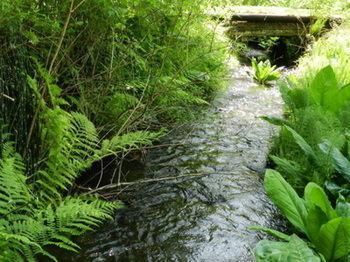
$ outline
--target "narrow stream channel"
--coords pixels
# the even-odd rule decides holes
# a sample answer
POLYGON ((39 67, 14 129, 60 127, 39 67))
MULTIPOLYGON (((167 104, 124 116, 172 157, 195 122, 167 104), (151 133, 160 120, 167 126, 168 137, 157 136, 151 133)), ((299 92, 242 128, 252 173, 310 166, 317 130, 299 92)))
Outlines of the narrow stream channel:
POLYGON ((206 173, 201 177, 192 177, 149 184, 144 184, 133 191, 128 208, 118 212, 114 221, 102 227, 99 231, 88 236, 80 243, 82 250, 78 256, 71 258, 71 261, 240 261, 251 261, 253 248, 260 238, 259 233, 250 231, 246 228, 253 225, 275 226, 279 223, 277 213, 265 196, 262 184, 262 177, 266 164, 266 158, 271 140, 277 129, 257 117, 264 115, 282 116, 282 102, 277 88, 258 88, 248 73, 250 68, 243 65, 232 69, 230 87, 218 94, 211 109, 191 125, 168 136, 162 142, 173 146, 156 148, 150 152, 144 168, 141 172, 145 178, 157 178, 180 175, 187 173, 206 173))

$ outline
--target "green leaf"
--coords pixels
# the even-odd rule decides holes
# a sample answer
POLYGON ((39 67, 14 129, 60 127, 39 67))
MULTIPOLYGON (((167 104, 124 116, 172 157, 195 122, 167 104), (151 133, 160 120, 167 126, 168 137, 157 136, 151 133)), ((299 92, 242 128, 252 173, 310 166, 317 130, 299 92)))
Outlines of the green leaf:
POLYGON ((269 235, 274 237, 285 241, 288 242, 291 240, 291 236, 290 236, 279 231, 264 227, 260 226, 253 226, 248 228, 251 230, 257 231, 261 231, 269 235))
POLYGON ((310 92, 311 98, 315 104, 320 105, 325 108, 332 109, 328 107, 330 107, 331 103, 329 103, 329 99, 332 94, 334 99, 336 94, 336 92, 334 95, 334 92, 338 91, 338 84, 333 68, 330 66, 326 66, 317 73, 313 81, 310 86, 310 92))
POLYGON ((316 256, 312 250, 308 246, 306 243, 295 235, 292 235, 290 242, 277 242, 265 240, 259 242, 255 249, 255 258, 257 262, 315 262, 319 262, 322 260, 317 256, 316 256))
POLYGON ((341 153, 339 149, 333 146, 330 141, 327 140, 320 144, 319 145, 319 149, 320 147, 321 151, 328 155, 330 155, 332 159, 332 164, 335 169, 341 174, 343 175, 344 179, 346 179, 349 183, 350 181, 350 161, 341 153))
POLYGON ((350 218, 336 218, 323 225, 320 230, 319 240, 316 246, 319 252, 322 253, 327 261, 334 261, 347 255, 350 253, 350 218))
POLYGON ((265 121, 266 121, 271 124, 275 125, 280 126, 286 125, 288 122, 284 119, 279 118, 270 116, 261 116, 260 118, 265 121))
POLYGON ((327 216, 322 210, 319 206, 313 206, 309 208, 306 222, 307 234, 308 237, 312 243, 317 243, 319 238, 319 232, 322 225, 326 224, 329 220, 327 216))
POLYGON ((343 217, 350 217, 350 205, 341 194, 337 200, 336 209, 336 213, 337 211, 338 216, 343 217))
POLYGON ((304 138, 300 135, 293 129, 290 127, 286 125, 284 127, 291 133, 295 141, 304 152, 311 160, 316 160, 317 158, 315 153, 311 146, 306 142, 304 138))
POLYGON ((349 197, 350 195, 350 189, 345 188, 336 184, 336 183, 330 181, 326 181, 325 184, 325 188, 330 192, 337 197, 340 195, 338 194, 344 195, 342 196, 349 197))
POLYGON ((310 207, 314 205, 318 207, 327 215, 328 219, 329 220, 330 220, 337 217, 337 215, 332 206, 326 194, 322 188, 316 184, 312 182, 310 184, 309 182, 305 189, 304 198, 308 207, 310 207))
POLYGON ((307 214, 307 211, 305 205, 304 200, 300 198, 294 190, 283 178, 277 171, 271 170, 267 170, 265 175, 264 186, 265 184, 265 189, 269 197, 293 225, 303 232, 306 233, 305 223, 307 214))

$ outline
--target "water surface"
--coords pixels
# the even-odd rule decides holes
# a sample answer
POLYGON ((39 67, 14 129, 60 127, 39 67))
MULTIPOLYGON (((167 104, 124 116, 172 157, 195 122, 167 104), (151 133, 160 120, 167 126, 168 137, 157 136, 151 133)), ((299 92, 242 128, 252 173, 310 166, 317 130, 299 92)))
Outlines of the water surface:
POLYGON ((261 237, 257 232, 250 231, 246 228, 253 225, 274 226, 278 225, 277 213, 265 196, 262 184, 262 177, 266 164, 266 159, 271 139, 276 133, 275 128, 258 117, 263 115, 282 116, 282 103, 278 90, 274 88, 262 88, 255 85, 248 73, 250 68, 243 66, 233 69, 229 88, 219 93, 214 101, 212 108, 195 122, 174 132, 164 139, 162 143, 174 145, 154 149, 149 153, 144 168, 137 170, 139 176, 146 179, 167 177, 191 173, 207 175, 140 185, 129 191, 128 208, 118 212, 114 221, 100 228, 98 232, 88 236, 81 241, 82 252, 71 261, 246 261, 252 261, 252 250, 261 237))

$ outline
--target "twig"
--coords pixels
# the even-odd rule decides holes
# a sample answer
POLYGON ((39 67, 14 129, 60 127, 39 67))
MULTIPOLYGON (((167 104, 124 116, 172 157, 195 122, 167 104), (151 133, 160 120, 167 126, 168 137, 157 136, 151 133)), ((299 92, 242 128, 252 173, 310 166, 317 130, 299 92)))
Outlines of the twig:
POLYGON ((2 96, 12 101, 13 103, 15 100, 15 99, 3 93, 2 96))
POLYGON ((73 13, 76 9, 74 9, 74 0, 71 0, 71 3, 68 15, 67 16, 61 34, 56 50, 50 64, 49 71, 48 69, 49 74, 51 74, 55 62, 57 58, 63 43, 69 23, 73 13))
POLYGON ((182 178, 195 177, 201 177, 209 175, 218 174, 222 175, 223 174, 232 174, 229 172, 222 172, 218 173, 211 173, 213 174, 207 173, 193 173, 176 176, 159 178, 151 179, 141 180, 134 182, 125 182, 116 184, 112 184, 108 185, 95 189, 91 190, 92 189, 85 189, 90 191, 85 194, 91 194, 96 193, 102 191, 113 189, 123 186, 129 186, 141 184, 157 182, 165 181, 174 180, 182 178))
MULTIPOLYGON (((119 186, 121 182, 119 181, 121 181, 122 169, 123 162, 125 154, 125 153, 123 150, 119 166, 118 175, 118 181, 117 183, 119 186)), ((111 182, 111 184, 114 178, 115 173, 114 172, 111 182)))
POLYGON ((103 159, 100 160, 101 166, 101 170, 99 180, 96 186, 96 188, 99 188, 101 182, 103 177, 104 171, 103 163, 103 159))

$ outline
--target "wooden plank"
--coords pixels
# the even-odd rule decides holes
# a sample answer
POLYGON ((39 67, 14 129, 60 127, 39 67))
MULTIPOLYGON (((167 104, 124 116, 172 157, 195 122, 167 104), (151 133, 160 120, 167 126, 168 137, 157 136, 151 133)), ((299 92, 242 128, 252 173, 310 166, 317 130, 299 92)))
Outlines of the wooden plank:
POLYGON ((283 22, 304 23, 309 23, 316 20, 317 18, 313 16, 304 16, 284 15, 285 14, 277 15, 256 14, 235 14, 231 16, 231 21, 238 21, 259 22, 283 22))
POLYGON ((290 16, 307 17, 311 16, 311 11, 307 9, 298 9, 286 8, 271 6, 227 6, 223 7, 219 7, 208 10, 206 14, 213 16, 222 16, 229 17, 233 15, 268 15, 272 16, 275 15, 286 16, 290 16))
MULTIPOLYGON (((229 7, 221 7, 210 11, 209 14, 215 17, 226 21, 226 25, 230 27, 228 34, 232 37, 242 37, 279 36, 301 36, 306 35, 309 31, 310 25, 319 18, 312 14, 311 10, 305 9, 297 9, 269 6, 233 6, 229 7)), ((333 22, 340 23, 342 18, 338 16, 334 16, 330 18, 324 18, 327 20, 325 27, 329 28, 333 22)))
MULTIPOLYGON (((306 23, 317 19, 322 18, 314 14, 311 10, 307 9, 297 9, 280 7, 272 6, 227 6, 223 7, 219 7, 211 9, 207 11, 207 15, 222 19, 228 20, 245 21, 273 21, 296 22, 302 22, 306 23)), ((333 15, 327 19, 331 21, 342 21, 342 16, 333 15)))
POLYGON ((254 36, 258 37, 263 36, 293 36, 304 35, 308 33, 308 27, 302 24, 295 23, 289 22, 290 23, 272 22, 241 22, 237 22, 231 23, 230 29, 228 30, 228 34, 233 37, 246 36, 254 36))

